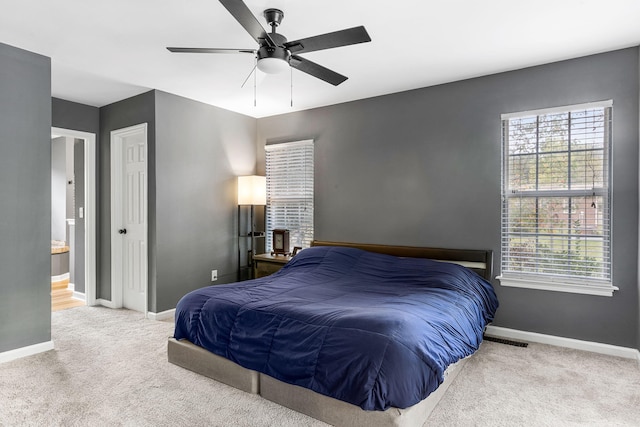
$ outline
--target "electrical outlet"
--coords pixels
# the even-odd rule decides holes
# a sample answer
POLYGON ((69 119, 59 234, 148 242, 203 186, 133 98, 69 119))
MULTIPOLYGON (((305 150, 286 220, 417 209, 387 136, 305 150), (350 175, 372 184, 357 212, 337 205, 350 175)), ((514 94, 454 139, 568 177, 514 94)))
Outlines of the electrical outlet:
POLYGON ((217 270, 212 270, 211 273, 211 281, 216 281, 218 278, 218 274, 217 270))

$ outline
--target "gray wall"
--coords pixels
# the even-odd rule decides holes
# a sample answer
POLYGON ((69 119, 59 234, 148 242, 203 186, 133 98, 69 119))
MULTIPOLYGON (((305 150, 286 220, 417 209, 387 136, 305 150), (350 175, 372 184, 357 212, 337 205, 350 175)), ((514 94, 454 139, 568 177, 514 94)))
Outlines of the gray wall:
POLYGON ((66 176, 66 137, 60 137, 51 140, 51 240, 65 241, 68 245, 67 239, 66 222, 67 217, 66 206, 67 199, 66 194, 67 185, 66 176))
POLYGON ((66 176, 65 185, 65 218, 70 219, 75 218, 74 207, 74 189, 75 185, 74 180, 74 138, 66 138, 65 155, 65 178, 66 176))
POLYGON ((74 138, 64 137, 55 138, 51 140, 51 217, 51 238, 55 240, 65 241, 69 246, 71 244, 68 230, 67 219, 75 218, 74 207, 75 192, 74 165, 74 138))
POLYGON ((52 110, 52 116, 51 121, 53 127, 88 132, 98 135, 99 131, 99 108, 57 98, 51 98, 52 110))
POLYGON ((0 201, 0 235, 4 244, 0 245, 0 352, 49 341, 51 320, 50 278, 51 258, 50 254, 51 212, 50 162, 51 144, 50 59, 0 43, 0 201))
POLYGON ((501 304, 494 323, 498 326, 630 347, 640 347, 638 340, 638 95, 639 91, 638 48, 633 48, 469 80, 258 120, 259 173, 264 171, 264 144, 311 138, 315 139, 315 235, 316 239, 427 246, 493 249, 496 256, 494 271, 500 272, 500 181, 501 159, 500 114, 609 99, 614 101, 613 126, 614 137, 613 158, 613 278, 620 290, 612 298, 502 287, 493 281, 501 304))
POLYGON ((156 205, 156 279, 155 300, 150 300, 150 311, 159 312, 173 308, 184 294, 196 288, 211 285, 211 269, 218 269, 218 284, 235 281, 237 272, 236 201, 236 175, 253 174, 256 161, 255 141, 256 119, 156 90, 156 205))

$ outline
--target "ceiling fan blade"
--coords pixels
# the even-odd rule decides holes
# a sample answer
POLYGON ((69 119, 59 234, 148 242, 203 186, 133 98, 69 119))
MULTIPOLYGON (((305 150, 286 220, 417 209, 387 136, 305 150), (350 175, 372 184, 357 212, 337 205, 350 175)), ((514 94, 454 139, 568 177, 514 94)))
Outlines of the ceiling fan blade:
POLYGON ((342 75, 320 65, 311 61, 296 55, 292 55, 290 59, 290 65, 294 68, 336 86, 344 82, 348 77, 342 75))
POLYGON ((168 50, 174 53, 220 53, 225 54, 244 53, 248 53, 255 54, 257 50, 245 49, 236 49, 214 48, 194 48, 172 47, 167 47, 168 50))
POLYGON ((289 49, 291 53, 304 53, 361 43, 372 41, 364 26, 360 26, 352 28, 324 34, 307 38, 287 42, 283 45, 289 49))
POLYGON ((265 40, 269 46, 276 46, 275 43, 243 1, 239 0, 219 0, 220 2, 229 12, 260 45, 265 40))

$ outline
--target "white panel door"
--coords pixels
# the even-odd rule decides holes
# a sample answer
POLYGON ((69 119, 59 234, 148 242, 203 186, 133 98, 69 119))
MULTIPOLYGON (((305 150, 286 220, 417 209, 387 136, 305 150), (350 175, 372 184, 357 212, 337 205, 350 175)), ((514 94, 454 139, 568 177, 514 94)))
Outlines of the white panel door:
POLYGON ((147 310, 148 266, 147 227, 147 123, 111 132, 111 228, 112 232, 111 249, 111 287, 112 297, 111 304, 114 308, 123 307, 142 312, 146 314, 147 310))
POLYGON ((123 166, 124 171, 123 182, 123 224, 126 231, 123 235, 124 239, 123 256, 123 307, 137 311, 144 312, 146 308, 145 303, 147 283, 147 256, 146 235, 147 223, 146 200, 147 194, 146 139, 144 135, 137 134, 123 138, 123 166))

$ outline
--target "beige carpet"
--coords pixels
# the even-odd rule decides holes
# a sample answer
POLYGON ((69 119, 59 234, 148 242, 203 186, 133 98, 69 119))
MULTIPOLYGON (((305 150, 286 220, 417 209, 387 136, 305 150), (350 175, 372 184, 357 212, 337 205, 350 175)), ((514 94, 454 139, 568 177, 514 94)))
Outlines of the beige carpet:
POLYGON ((526 348, 517 347, 485 341, 478 352, 469 360, 446 394, 429 418, 429 425, 444 426, 640 426, 640 367, 637 361, 558 347, 532 343, 526 348))
MULTIPOLYGON (((166 361, 166 338, 172 334, 172 323, 146 320, 137 312, 90 307, 81 307, 53 313, 52 328, 55 350, 0 365, 0 426, 327 426, 318 421, 172 365, 166 361)), ((640 426, 640 370, 635 361, 534 344, 524 349, 486 341, 479 352, 466 365, 428 421, 429 426, 559 426, 563 425, 624 426, 640 426)))

